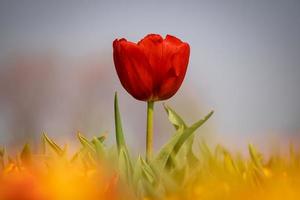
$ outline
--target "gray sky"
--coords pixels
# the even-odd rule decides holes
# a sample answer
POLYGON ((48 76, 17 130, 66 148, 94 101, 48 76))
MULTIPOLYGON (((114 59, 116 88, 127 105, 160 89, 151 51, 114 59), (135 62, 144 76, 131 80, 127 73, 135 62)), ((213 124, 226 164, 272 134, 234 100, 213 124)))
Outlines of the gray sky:
MULTIPOLYGON (((109 72, 112 76, 112 90, 119 89, 126 102, 134 102, 121 88, 115 76, 111 56, 112 49, 111 44, 116 37, 123 37, 136 42, 148 33, 171 34, 177 36, 191 45, 191 55, 189 67, 185 83, 177 95, 170 101, 174 104, 183 104, 185 93, 181 90, 187 90, 194 99, 186 102, 193 102, 200 105, 201 115, 213 108, 216 112, 211 125, 223 140, 247 137, 245 141, 258 135, 276 132, 299 136, 300 126, 300 0, 270 0, 236 1, 232 0, 220 1, 105 1, 9 1, 1 0, 0 5, 0 58, 3 60, 13 53, 21 51, 26 52, 55 51, 63 60, 61 65, 62 71, 74 70, 73 64, 85 56, 96 55, 103 59, 109 72)), ((0 130, 5 130, 5 124, 10 112, 2 112, 0 120, 0 130)), ((142 114, 144 105, 136 102, 139 111, 135 114, 142 114)), ((180 107, 181 114, 190 115, 185 109, 180 107)), ((107 91, 104 95, 112 95, 114 91, 107 91)), ((137 118, 129 117, 132 123, 137 118)), ((125 113, 131 113, 125 108, 125 113)), ((190 121, 198 118, 191 117, 190 121)), ((109 130, 113 125, 108 125, 109 130)))

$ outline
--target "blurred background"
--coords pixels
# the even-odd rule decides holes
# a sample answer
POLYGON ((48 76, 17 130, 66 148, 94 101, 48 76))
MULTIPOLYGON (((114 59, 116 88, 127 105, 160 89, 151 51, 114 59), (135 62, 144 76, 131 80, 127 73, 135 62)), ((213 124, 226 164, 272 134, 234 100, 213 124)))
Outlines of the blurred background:
MULTIPOLYGON (((114 144, 113 103, 114 92, 118 91, 126 138, 132 149, 143 152, 145 143, 145 126, 146 104, 135 100, 122 88, 115 72, 112 57, 112 40, 123 37, 136 42, 149 33, 169 34, 174 35, 189 43, 191 47, 191 56, 186 78, 179 92, 172 99, 165 101, 176 110, 191 124, 213 109, 215 113, 209 122, 198 131, 198 135, 213 143, 221 143, 233 149, 246 149, 246 144, 251 142, 266 150, 274 146, 286 145, 291 141, 296 144, 300 142, 300 1, 292 0, 214 1, 140 1, 79 1, 0 0, 0 145, 19 148, 20 144, 27 142, 38 144, 43 130, 62 144, 69 143, 76 145, 76 132, 80 131, 89 137, 106 133, 109 139, 109 144, 114 144)), ((173 128, 169 123, 160 102, 155 105, 155 145, 157 149, 173 134, 173 128)))

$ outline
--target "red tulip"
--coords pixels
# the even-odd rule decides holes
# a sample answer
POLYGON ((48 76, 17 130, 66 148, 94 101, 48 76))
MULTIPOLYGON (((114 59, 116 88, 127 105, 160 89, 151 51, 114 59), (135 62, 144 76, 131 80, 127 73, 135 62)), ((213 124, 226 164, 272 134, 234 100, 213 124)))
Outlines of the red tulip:
POLYGON ((164 40, 160 35, 154 34, 150 34, 136 44, 125 39, 116 39, 113 43, 113 55, 115 67, 119 78, 124 88, 136 99, 144 101, 155 101, 168 99, 174 95, 182 84, 187 68, 189 59, 190 49, 189 44, 181 41, 181 40, 168 34, 164 40))

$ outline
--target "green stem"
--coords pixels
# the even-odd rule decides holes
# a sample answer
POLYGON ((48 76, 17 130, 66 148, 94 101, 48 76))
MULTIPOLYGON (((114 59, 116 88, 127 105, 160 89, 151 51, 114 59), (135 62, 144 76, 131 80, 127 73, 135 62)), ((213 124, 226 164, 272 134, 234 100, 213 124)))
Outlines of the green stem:
POLYGON ((153 121, 154 105, 154 101, 148 101, 147 104, 147 124, 146 141, 146 160, 149 161, 151 159, 153 146, 153 121))

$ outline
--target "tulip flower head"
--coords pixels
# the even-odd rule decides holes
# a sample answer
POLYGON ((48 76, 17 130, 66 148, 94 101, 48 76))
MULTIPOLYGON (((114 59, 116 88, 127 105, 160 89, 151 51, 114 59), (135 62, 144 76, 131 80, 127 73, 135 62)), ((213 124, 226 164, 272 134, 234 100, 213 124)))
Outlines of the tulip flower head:
POLYGON ((184 79, 189 61, 190 49, 189 44, 182 41, 174 36, 168 35, 164 38, 157 34, 149 34, 136 44, 125 39, 116 39, 113 43, 113 57, 116 70, 121 83, 126 90, 135 98, 142 101, 154 101, 165 100, 173 96, 179 89, 184 79))

